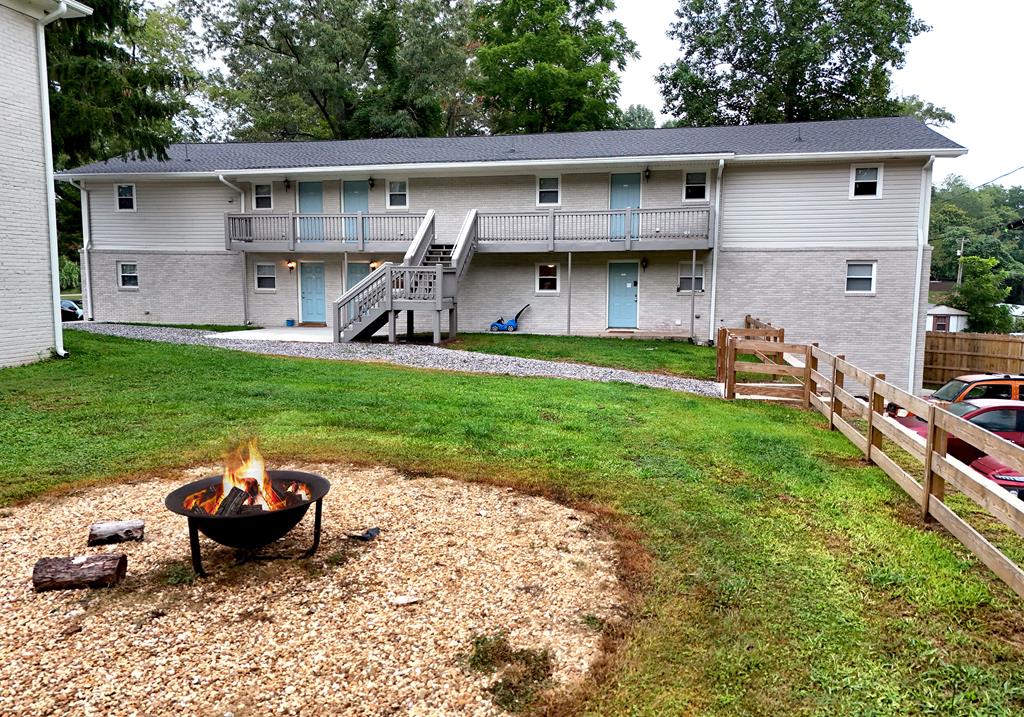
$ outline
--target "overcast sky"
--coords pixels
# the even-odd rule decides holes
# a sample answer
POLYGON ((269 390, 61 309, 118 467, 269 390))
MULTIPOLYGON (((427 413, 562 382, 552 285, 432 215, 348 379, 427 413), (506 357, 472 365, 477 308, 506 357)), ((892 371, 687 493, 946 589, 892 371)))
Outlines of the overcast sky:
MULTIPOLYGON (((1020 84, 1021 54, 1020 30, 1024 25, 1024 2, 1017 0, 912 0, 916 14, 934 28, 915 39, 910 45, 906 67, 893 75, 896 94, 916 94, 954 113, 957 123, 938 130, 970 150, 964 157, 936 161, 936 182, 949 173, 959 173, 976 185, 1024 165, 1024 133, 1021 128, 1024 111, 1024 97, 1020 84)), ((672 20, 679 0, 620 0, 615 14, 638 45, 643 57, 630 63, 623 75, 621 105, 645 104, 660 116, 662 104, 658 86, 654 79, 658 66, 679 56, 678 46, 664 35, 672 20)), ((999 181, 1004 184, 1024 184, 1024 169, 999 181)))

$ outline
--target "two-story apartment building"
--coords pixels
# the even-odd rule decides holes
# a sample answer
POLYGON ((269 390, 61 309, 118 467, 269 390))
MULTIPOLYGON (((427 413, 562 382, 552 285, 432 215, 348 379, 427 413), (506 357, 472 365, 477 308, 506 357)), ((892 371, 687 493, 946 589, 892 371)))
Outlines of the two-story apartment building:
POLYGON ((0 0, 0 308, 0 367, 27 363, 55 353, 63 354, 57 277, 56 221, 53 189, 44 26, 60 18, 73 18, 91 14, 91 9, 72 0, 0 0))
POLYGON ((286 322, 331 326, 337 339, 363 338, 414 312, 437 331, 457 318, 459 329, 476 331, 530 303, 520 330, 548 334, 599 335, 658 334, 713 341, 717 327, 737 325, 748 312, 786 327, 788 339, 817 341, 902 385, 919 384, 929 260, 927 227, 933 159, 961 155, 965 149, 912 118, 888 118, 798 124, 566 133, 540 135, 274 143, 189 144, 172 146, 169 161, 109 160, 61 175, 82 185, 87 239, 83 265, 87 310, 95 320, 280 325, 286 322))

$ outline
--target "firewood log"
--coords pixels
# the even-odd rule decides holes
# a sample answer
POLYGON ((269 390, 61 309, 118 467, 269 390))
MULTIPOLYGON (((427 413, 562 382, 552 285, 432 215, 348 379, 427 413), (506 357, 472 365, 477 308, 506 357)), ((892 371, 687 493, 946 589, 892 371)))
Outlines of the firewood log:
POLYGON ((117 584, 125 577, 127 568, 127 556, 123 554, 104 554, 73 557, 43 558, 38 560, 33 569, 33 587, 37 591, 99 587, 109 587, 117 584))
POLYGON ((245 503, 249 498, 249 494, 244 490, 237 487, 233 487, 228 494, 221 502, 216 511, 216 516, 231 516, 238 515, 242 510, 245 503))
POLYGON ((144 520, 129 520, 127 521, 113 521, 93 524, 89 528, 88 545, 92 546, 130 541, 142 541, 144 536, 144 520))

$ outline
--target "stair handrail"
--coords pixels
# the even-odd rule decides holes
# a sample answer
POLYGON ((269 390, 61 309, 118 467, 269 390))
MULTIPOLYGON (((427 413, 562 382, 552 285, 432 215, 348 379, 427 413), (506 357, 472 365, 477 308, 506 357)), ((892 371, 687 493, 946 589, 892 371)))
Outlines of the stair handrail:
POLYGON ((335 322, 334 341, 340 341, 344 330, 368 313, 368 310, 361 311, 350 318, 346 318, 344 309, 367 288, 379 281, 389 282, 388 278, 393 262, 385 262, 376 269, 342 294, 338 299, 333 302, 333 307, 335 322))
POLYGON ((429 248, 435 237, 435 210, 429 209, 420 224, 414 239, 404 256, 402 266, 417 266, 421 264, 429 248))
POLYGON ((456 280, 460 280, 467 269, 476 249, 478 232, 478 210, 474 208, 468 211, 452 252, 451 265, 455 270, 456 280))

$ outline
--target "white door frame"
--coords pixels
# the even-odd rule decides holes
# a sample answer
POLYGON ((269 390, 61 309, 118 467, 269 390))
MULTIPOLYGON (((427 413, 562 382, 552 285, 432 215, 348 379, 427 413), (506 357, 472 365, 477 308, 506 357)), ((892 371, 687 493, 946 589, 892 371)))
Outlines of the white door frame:
POLYGON ((607 261, 605 276, 605 298, 606 320, 605 319, 606 330, 611 330, 615 329, 627 331, 629 330, 640 331, 639 325, 641 289, 641 269, 639 260, 621 259, 611 259, 607 261), (636 327, 632 329, 620 327, 610 327, 609 323, 610 313, 609 309, 610 299, 609 291, 610 267, 611 263, 630 264, 635 264, 637 267, 637 290, 636 313, 636 327))

